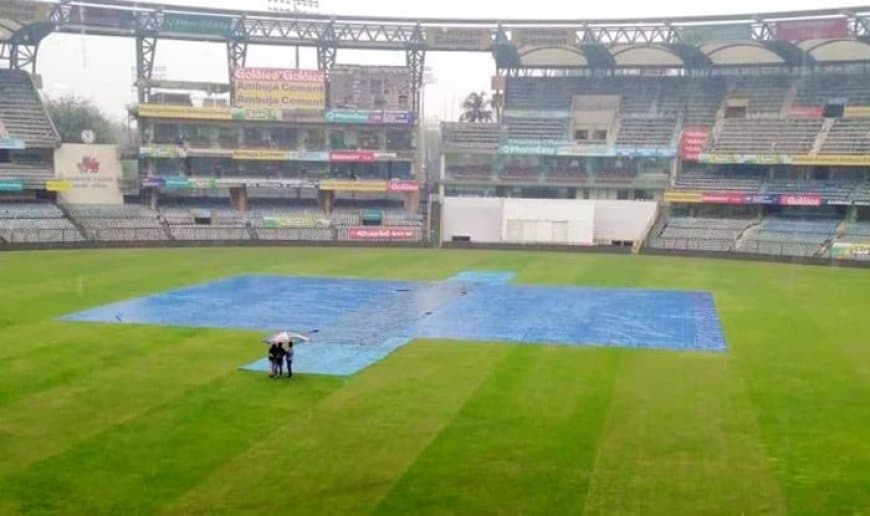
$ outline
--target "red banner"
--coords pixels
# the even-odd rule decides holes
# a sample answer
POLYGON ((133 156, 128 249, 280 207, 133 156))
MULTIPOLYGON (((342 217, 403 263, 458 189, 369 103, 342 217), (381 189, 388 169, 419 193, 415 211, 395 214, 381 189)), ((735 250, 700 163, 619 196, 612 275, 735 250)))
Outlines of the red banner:
POLYGON ((777 39, 785 41, 801 41, 817 39, 831 39, 848 37, 849 33, 847 20, 844 18, 836 19, 800 20, 776 22, 775 31, 777 39))
POLYGON ((780 195, 780 205, 789 206, 820 206, 822 203, 822 198, 818 195, 780 195))
POLYGON ((706 129, 700 128, 687 128, 682 131, 680 141, 680 156, 683 160, 690 161, 697 161, 704 148, 709 137, 709 133, 706 129))
POLYGON ((793 106, 789 108, 788 117, 793 118, 822 118, 824 110, 822 106, 793 106))
POLYGON ((419 229, 411 227, 353 227, 348 229, 348 239, 355 241, 414 241, 419 239, 419 229))
POLYGON ((728 204, 737 205, 744 204, 745 200, 744 194, 734 193, 704 193, 702 196, 702 202, 716 204, 728 204))
POLYGON ((334 162, 357 162, 370 163, 375 161, 375 152, 359 151, 333 151, 329 153, 329 161, 334 162))
POLYGON ((419 185, 417 181, 411 180, 392 180, 387 183, 387 192, 394 193, 398 193, 415 192, 419 191, 419 185))

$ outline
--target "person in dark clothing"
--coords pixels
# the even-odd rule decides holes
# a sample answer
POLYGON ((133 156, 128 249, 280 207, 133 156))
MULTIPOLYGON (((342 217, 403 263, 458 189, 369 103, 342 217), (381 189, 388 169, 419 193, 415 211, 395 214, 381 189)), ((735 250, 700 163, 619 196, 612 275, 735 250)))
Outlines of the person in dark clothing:
POLYGON ((293 341, 288 342, 288 347, 285 352, 285 356, 287 372, 287 377, 291 379, 293 375, 292 370, 292 363, 294 355, 293 341))
POLYGON ((283 366, 284 350, 280 343, 272 343, 269 348, 268 352, 268 356, 270 364, 270 378, 280 377, 282 372, 283 366))

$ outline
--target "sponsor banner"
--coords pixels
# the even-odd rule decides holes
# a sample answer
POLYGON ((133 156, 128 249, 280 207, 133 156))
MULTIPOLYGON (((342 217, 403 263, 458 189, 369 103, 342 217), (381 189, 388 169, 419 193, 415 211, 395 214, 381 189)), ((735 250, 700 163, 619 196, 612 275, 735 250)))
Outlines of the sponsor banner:
POLYGON ((349 240, 362 241, 413 241, 419 239, 419 229, 411 227, 353 227, 348 229, 348 236, 349 240))
POLYGON ((165 182, 164 178, 160 177, 154 177, 151 176, 147 177, 143 177, 141 185, 144 188, 162 188, 165 186, 165 182))
POLYGON ((228 149, 200 148, 187 148, 183 150, 185 155, 181 157, 194 157, 217 158, 232 158, 232 150, 228 149))
POLYGON ((320 190, 329 191, 362 192, 387 192, 387 181, 351 181, 329 180, 324 180, 319 183, 320 190))
POLYGON ((20 192, 24 190, 24 185, 22 181, 18 180, 10 180, 0 179, 0 192, 20 192))
POLYGON ((236 68, 232 74, 235 104, 244 108, 302 109, 312 109, 323 110, 325 103, 325 72, 317 70, 300 70, 273 68, 236 68))
POLYGON ((679 152, 682 159, 688 161, 697 161, 705 146, 709 137, 709 132, 702 128, 687 128, 682 131, 680 138, 680 143, 679 152))
POLYGON ((851 259, 870 260, 870 243, 834 243, 831 247, 830 252, 830 257, 838 259, 851 259))
POLYGON ((786 157, 786 163, 794 165, 817 166, 870 166, 870 156, 866 155, 816 155, 814 156, 790 156, 786 157))
POLYGON ((491 48, 492 44, 492 39, 489 29, 481 28, 442 28, 430 27, 425 29, 425 39, 428 46, 440 49, 465 50, 487 50, 491 48))
POLYGON ((670 203, 702 203, 702 194, 698 192, 667 191, 666 191, 663 197, 663 201, 670 203))
POLYGON ((134 16, 132 11, 114 9, 99 7, 72 6, 70 9, 70 23, 74 25, 79 24, 85 24, 89 26, 97 26, 111 28, 126 29, 130 29, 134 28, 135 24, 134 16))
POLYGON ((545 143, 528 143, 511 142, 499 146, 498 153, 506 155, 548 155, 555 156, 559 147, 555 144, 545 143))
POLYGON ((138 116, 148 118, 170 118, 187 119, 210 120, 232 120, 233 118, 231 109, 227 107, 202 107, 171 105, 149 104, 140 104, 138 107, 138 116))
POLYGON ((692 45, 699 45, 712 42, 739 41, 748 40, 752 39, 752 29, 750 24, 719 24, 715 25, 693 26, 680 27, 678 30, 680 36, 681 42, 692 45))
POLYGON ((269 228, 308 228, 318 226, 318 218, 312 214, 303 214, 305 215, 289 216, 264 216, 263 221, 264 227, 269 228))
POLYGON ((745 199, 742 194, 732 193, 703 193, 701 199, 702 203, 741 205, 745 203, 745 199))
POLYGON ((415 192, 419 191, 419 185, 417 181, 413 180, 392 180, 386 183, 386 191, 390 193, 398 193, 415 192))
POLYGON ((570 111, 558 110, 506 110, 504 114, 504 118, 523 119, 549 119, 570 120, 574 114, 570 111))
POLYGON ((644 148, 633 147, 629 148, 615 148, 615 155, 621 157, 659 157, 668 158, 676 156, 676 150, 672 148, 644 148))
POLYGON ((744 198, 744 204, 771 205, 775 205, 779 204, 779 195, 763 194, 748 194, 743 196, 744 198))
POLYGON ((182 177, 167 177, 162 179, 164 179, 164 183, 163 187, 168 190, 175 190, 186 189, 190 187, 190 182, 188 178, 182 177))
POLYGON ((721 164, 789 164, 788 156, 778 155, 763 155, 753 154, 749 155, 739 154, 717 154, 701 153, 697 160, 702 163, 721 164))
POLYGON ((71 183, 65 180, 48 180, 45 184, 46 191, 51 192, 66 192, 70 190, 72 186, 71 183))
POLYGON ((24 140, 17 139, 8 137, 0 137, 0 149, 19 150, 24 150, 26 147, 24 140))
POLYGON ((182 158, 186 156, 185 148, 173 145, 163 145, 158 144, 154 145, 140 147, 139 154, 141 157, 158 158, 165 158, 169 159, 182 158))
POLYGON ((298 152, 296 157, 298 161, 329 162, 329 152, 324 152, 302 151, 298 152))
POLYGON ((810 206, 814 207, 821 206, 822 200, 819 195, 779 195, 779 204, 783 206, 810 206))
POLYGON ((518 47, 526 46, 543 47, 575 47, 577 44, 577 34, 576 30, 567 28, 544 29, 540 28, 527 28, 523 29, 516 29, 511 31, 511 41, 518 47))
POLYGON ((189 15, 174 13, 165 13, 161 31, 182 34, 224 36, 228 36, 232 33, 233 19, 229 17, 212 16, 202 15, 189 15))
POLYGON ((783 21, 777 22, 774 26, 776 39, 786 41, 801 41, 817 39, 832 39, 848 37, 849 33, 848 22, 845 18, 831 19, 801 20, 783 21))
POLYGON ((247 178, 227 178, 225 179, 217 179, 216 182, 217 187, 225 188, 247 186, 245 187, 286 189, 289 188, 314 188, 315 184, 310 181, 298 180, 294 180, 247 178))
POLYGON ((844 118, 870 118, 870 107, 864 106, 846 106, 844 110, 844 118))
POLYGON ((329 154, 329 162, 350 163, 370 163, 376 161, 376 155, 374 152, 364 151, 331 151, 329 154))
POLYGON ((382 124, 403 125, 412 124, 414 120, 412 112, 403 111, 378 111, 356 110, 331 110, 326 113, 325 118, 327 122, 341 124, 382 124))
POLYGON ((291 152, 279 150, 265 149, 238 149, 232 151, 232 160, 248 160, 271 161, 281 161, 292 160, 295 156, 295 152, 291 152))
POLYGON ((791 106, 788 111, 788 117, 793 118, 820 118, 823 116, 824 108, 820 106, 791 106))
POLYGON ((567 144, 559 145, 556 152, 556 155, 561 156, 576 156, 599 157, 612 157, 616 155, 614 149, 604 145, 579 145, 571 143, 572 144, 567 144))
POLYGON ((242 108, 231 108, 231 116, 233 120, 240 121, 283 121, 283 113, 281 109, 257 108, 248 109, 242 108))
POLYGON ((215 178, 204 177, 200 178, 192 177, 188 179, 188 184, 190 188, 203 189, 217 189, 217 182, 215 178))
POLYGON ((123 204, 123 198, 120 188, 122 176, 122 167, 117 148, 112 145, 63 144, 54 154, 56 179, 68 182, 70 187, 60 195, 62 201, 73 204, 123 204))
POLYGON ((0 0, 0 17, 14 20, 25 25, 35 22, 48 21, 51 10, 54 5, 53 3, 35 2, 20 0, 0 0))

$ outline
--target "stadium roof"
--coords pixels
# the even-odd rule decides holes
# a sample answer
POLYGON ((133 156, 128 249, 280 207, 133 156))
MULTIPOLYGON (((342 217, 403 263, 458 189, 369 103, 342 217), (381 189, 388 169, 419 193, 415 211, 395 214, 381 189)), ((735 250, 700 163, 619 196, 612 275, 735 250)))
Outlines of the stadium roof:
POLYGON ((870 6, 825 9, 809 11, 714 16, 569 20, 413 18, 401 17, 335 16, 308 14, 299 15, 138 3, 124 0, 77 0, 61 3, 12 0, 17 7, 0 22, 0 41, 15 41, 35 44, 51 31, 126 36, 146 33, 159 38, 221 42, 241 40, 251 44, 296 45, 318 47, 404 50, 411 47, 434 51, 493 52, 500 68, 651 67, 693 67, 761 65, 802 65, 820 63, 870 61, 870 6))

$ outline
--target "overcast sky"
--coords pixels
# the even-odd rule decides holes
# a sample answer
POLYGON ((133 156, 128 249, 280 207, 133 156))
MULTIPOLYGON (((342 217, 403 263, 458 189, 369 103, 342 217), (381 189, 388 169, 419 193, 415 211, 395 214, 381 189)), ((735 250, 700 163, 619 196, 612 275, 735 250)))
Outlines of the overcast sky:
MULTIPOLYGON (((598 18, 727 14, 825 8, 858 4, 854 2, 832 3, 828 0, 732 0, 725 2, 674 0, 612 0, 601 2, 554 0, 519 1, 515 0, 490 1, 446 0, 422 1, 400 0, 320 0, 321 13, 418 17, 513 18, 598 18)), ((75 94, 92 99, 109 114, 118 117, 123 115, 125 106, 133 101, 134 44, 132 39, 53 34, 41 46, 37 71, 43 76, 45 89, 51 95, 75 94)), ((426 62, 437 82, 427 86, 425 109, 428 118, 452 119, 457 116, 462 97, 472 90, 489 90, 490 76, 496 71, 491 56, 484 54, 429 53, 426 62)), ((224 45, 161 41, 158 45, 156 63, 159 72, 168 79, 227 82, 226 51, 224 45)), ((382 52, 339 50, 338 63, 404 65, 403 52, 382 52)), ((293 48, 250 47, 248 66, 292 66, 293 48)), ((174 3, 185 5, 251 9, 257 6, 265 10, 268 0, 188 0, 174 3)), ((302 49, 302 68, 316 68, 316 55, 312 49, 302 49)))

